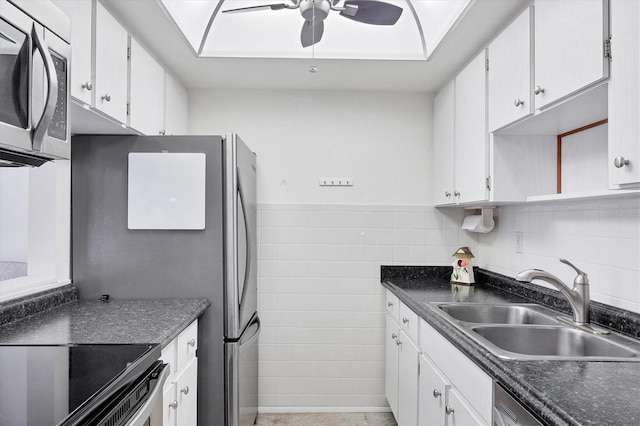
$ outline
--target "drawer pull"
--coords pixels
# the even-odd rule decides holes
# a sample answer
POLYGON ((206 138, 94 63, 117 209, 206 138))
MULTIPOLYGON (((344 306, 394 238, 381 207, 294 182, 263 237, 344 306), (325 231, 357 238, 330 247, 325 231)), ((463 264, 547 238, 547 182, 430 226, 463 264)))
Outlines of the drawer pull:
POLYGON ((396 343, 399 347, 402 343, 403 342, 399 339, 398 340, 397 338, 396 343))
POLYGON ((195 339, 192 339, 187 342, 187 344, 188 346, 195 347, 196 342, 195 339))
POLYGON ((403 323, 407 324, 405 323, 409 323, 409 319, 408 319, 405 317, 404 316, 402 322, 403 320, 403 323))
POLYGON ((189 392, 189 388, 190 387, 186 386, 180 390, 180 392, 185 394, 186 396, 189 392))
POLYGON ((433 392, 433 397, 436 398, 440 397, 441 396, 441 392, 436 389, 434 389, 433 392))
POLYGON ((397 334, 396 333, 392 333, 391 336, 394 341, 397 337, 397 334))
POLYGON ((446 406, 445 409, 446 415, 450 415, 454 413, 455 410, 449 406, 446 406))
POLYGON ((175 409, 177 409, 178 405, 178 404, 177 400, 175 400, 173 401, 168 404, 170 408, 175 409))
POLYGON ((388 307, 392 307, 393 306, 393 302, 389 301, 387 304, 388 307))

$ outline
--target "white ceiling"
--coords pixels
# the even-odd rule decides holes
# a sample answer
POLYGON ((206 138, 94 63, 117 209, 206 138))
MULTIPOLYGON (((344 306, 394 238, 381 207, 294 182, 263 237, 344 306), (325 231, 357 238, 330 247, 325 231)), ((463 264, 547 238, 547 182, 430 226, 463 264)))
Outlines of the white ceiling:
MULTIPOLYGON (((131 34, 142 44, 176 77, 188 88, 285 89, 329 90, 374 90, 435 92, 466 62, 492 38, 528 4, 528 0, 476 0, 459 25, 450 32, 428 61, 388 61, 326 59, 322 60, 296 59, 196 58, 187 41, 165 14, 155 0, 102 0, 103 4, 119 19, 131 34), (320 71, 314 74, 308 73, 309 65, 316 65, 320 71)), ((278 19, 277 12, 263 11, 265 19, 278 19)))

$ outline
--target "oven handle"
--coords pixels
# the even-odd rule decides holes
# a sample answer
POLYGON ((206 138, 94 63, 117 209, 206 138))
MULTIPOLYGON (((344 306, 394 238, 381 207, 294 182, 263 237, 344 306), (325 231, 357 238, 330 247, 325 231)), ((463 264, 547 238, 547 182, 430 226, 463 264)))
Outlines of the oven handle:
POLYGON ((164 364, 161 372, 155 382, 155 384, 148 398, 142 407, 137 410, 136 412, 126 424, 126 426, 141 426, 145 425, 147 420, 158 406, 162 407, 162 391, 164 384, 170 373, 168 364, 164 364))
POLYGON ((52 57, 45 42, 38 33, 35 24, 32 27, 32 36, 35 48, 38 50, 44 61, 44 68, 47 79, 48 87, 44 110, 33 132, 32 141, 32 150, 41 151, 43 141, 54 114, 57 101, 58 89, 58 85, 55 67, 52 57))

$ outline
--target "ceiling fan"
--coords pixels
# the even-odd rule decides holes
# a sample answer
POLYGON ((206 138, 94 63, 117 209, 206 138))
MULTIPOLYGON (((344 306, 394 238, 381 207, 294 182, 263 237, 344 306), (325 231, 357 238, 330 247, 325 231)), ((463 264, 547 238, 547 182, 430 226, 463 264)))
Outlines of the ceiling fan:
POLYGON ((248 12, 262 10, 299 9, 302 16, 305 20, 301 32, 301 41, 303 48, 316 44, 321 40, 324 30, 324 21, 332 10, 347 18, 359 22, 376 25, 394 25, 401 16, 403 9, 395 5, 375 0, 346 0, 340 5, 341 0, 290 0, 291 4, 283 3, 255 6, 224 10, 221 12, 226 13, 248 12))

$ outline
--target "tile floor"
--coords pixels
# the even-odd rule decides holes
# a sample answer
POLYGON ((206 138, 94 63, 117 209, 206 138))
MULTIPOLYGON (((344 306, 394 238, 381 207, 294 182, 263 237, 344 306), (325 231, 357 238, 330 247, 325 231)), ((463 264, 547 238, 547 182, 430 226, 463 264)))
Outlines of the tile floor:
POLYGON ((293 426, 398 426, 392 414, 393 413, 279 413, 275 414, 263 413, 259 413, 256 426, 278 426, 282 425, 293 426))

